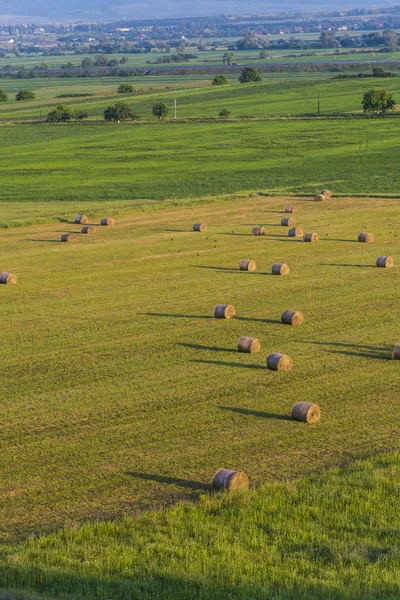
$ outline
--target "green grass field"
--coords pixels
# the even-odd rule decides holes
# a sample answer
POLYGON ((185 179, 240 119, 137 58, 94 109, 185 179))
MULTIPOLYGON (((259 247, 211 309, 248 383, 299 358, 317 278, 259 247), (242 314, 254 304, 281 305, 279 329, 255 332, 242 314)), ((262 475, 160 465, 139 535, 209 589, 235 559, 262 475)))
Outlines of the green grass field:
POLYGON ((23 224, 57 221, 76 211, 84 210, 97 217, 106 209, 116 214, 126 213, 137 208, 143 209, 174 204, 198 204, 220 195, 263 191, 272 195, 293 194, 313 195, 328 184, 339 195, 400 195, 397 173, 400 123, 397 119, 337 120, 322 119, 298 121, 162 123, 131 125, 81 125, 1 127, 0 133, 4 155, 0 164, 2 187, 2 203, 0 207, 0 223, 2 227, 23 224))
POLYGON ((178 109, 177 114, 179 118, 217 118, 221 109, 228 109, 233 117, 259 117, 316 115, 318 106, 317 99, 319 93, 321 113, 329 115, 340 113, 362 113, 362 95, 371 88, 385 88, 400 102, 400 77, 387 79, 360 79, 338 80, 334 75, 325 73, 311 74, 291 74, 291 76, 264 74, 262 84, 238 84, 237 77, 230 76, 230 86, 215 87, 211 85, 212 76, 174 76, 138 78, 128 80, 136 89, 135 94, 125 95, 117 94, 117 87, 126 79, 110 78, 91 80, 32 80, 27 83, 14 80, 1 82, 0 87, 10 94, 9 101, 0 104, 0 122, 22 122, 44 120, 48 112, 58 104, 62 103, 87 112, 90 120, 103 120, 103 110, 118 99, 130 103, 143 120, 156 120, 152 114, 152 105, 159 100, 164 101, 170 109, 169 118, 173 117, 173 105, 176 98, 178 109), (15 102, 14 93, 26 86, 36 92, 38 99, 28 102, 15 102), (64 93, 90 93, 93 97, 75 98, 57 98, 64 93))
POLYGON ((205 495, 198 506, 183 504, 163 512, 151 513, 136 519, 127 517, 122 522, 70 527, 57 534, 29 540, 26 544, 5 546, 0 559, 0 581, 7 591, 0 592, 1 600, 34 600, 41 598, 84 600, 170 599, 175 600, 264 600, 270 598, 281 600, 397 600, 400 593, 398 574, 399 553, 398 536, 400 521, 395 499, 398 495, 400 464, 399 453, 366 460, 305 479, 267 484, 258 490, 225 498, 205 495))

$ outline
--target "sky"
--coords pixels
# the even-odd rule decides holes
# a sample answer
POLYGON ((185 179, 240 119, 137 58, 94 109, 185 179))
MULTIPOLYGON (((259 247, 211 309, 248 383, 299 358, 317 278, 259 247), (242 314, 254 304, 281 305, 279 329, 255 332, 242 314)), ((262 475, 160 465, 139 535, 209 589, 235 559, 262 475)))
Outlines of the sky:
POLYGON ((201 16, 224 14, 269 13, 298 10, 306 11, 332 9, 346 9, 358 7, 374 7, 396 5, 396 0, 322 0, 160 0, 87 0, 0 0, 0 18, 2 22, 23 20, 29 22, 33 20, 50 21, 73 21, 135 19, 201 16))

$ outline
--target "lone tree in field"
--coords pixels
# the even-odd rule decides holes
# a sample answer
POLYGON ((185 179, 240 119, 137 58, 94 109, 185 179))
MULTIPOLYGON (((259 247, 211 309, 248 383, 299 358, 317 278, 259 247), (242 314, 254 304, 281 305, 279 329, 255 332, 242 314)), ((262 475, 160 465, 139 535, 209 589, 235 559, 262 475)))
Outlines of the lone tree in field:
POLYGON ((258 82, 262 81, 262 79, 258 70, 256 67, 246 67, 241 70, 241 72, 239 78, 239 82, 242 83, 254 82, 258 82))
POLYGON ((212 85, 216 86, 227 85, 229 82, 227 78, 224 74, 219 74, 215 76, 212 82, 212 85))
POLYGON ((35 93, 32 91, 27 89, 23 89, 18 92, 15 97, 16 101, 20 101, 33 100, 36 98, 35 93))
POLYGON ((228 65, 229 66, 235 64, 236 60, 235 56, 233 52, 225 52, 225 53, 222 60, 224 65, 228 65))
POLYGON ((130 106, 124 102, 120 101, 109 107, 105 109, 104 114, 104 119, 107 121, 136 120, 140 117, 136 114, 135 114, 130 106))
POLYGON ((394 110, 397 102, 393 99, 392 94, 385 90, 373 89, 366 92, 363 97, 362 104, 364 112, 380 112, 384 113, 390 110, 394 110))
POLYGON ((153 115, 158 118, 161 119, 167 116, 169 110, 165 103, 161 102, 158 102, 153 105, 152 110, 153 115))
POLYGON ((134 92, 134 88, 132 84, 124 83, 119 86, 117 91, 118 91, 119 94, 130 94, 134 92))
POLYGON ((8 96, 4 90, 0 89, 0 102, 6 102, 8 100, 8 96))
POLYGON ((87 112, 77 110, 73 112, 73 115, 72 115, 75 120, 80 123, 82 120, 88 118, 88 116, 89 116, 87 112))
POLYGON ((54 110, 49 112, 47 116, 46 121, 50 123, 65 122, 70 121, 73 117, 72 111, 68 107, 64 105, 60 104, 54 110))

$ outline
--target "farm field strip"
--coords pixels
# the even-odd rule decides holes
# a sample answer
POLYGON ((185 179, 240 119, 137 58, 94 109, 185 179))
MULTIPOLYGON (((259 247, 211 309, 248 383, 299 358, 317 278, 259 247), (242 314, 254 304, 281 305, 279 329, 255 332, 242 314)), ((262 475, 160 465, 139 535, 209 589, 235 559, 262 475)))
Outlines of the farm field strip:
POLYGON ((56 527, 63 523, 96 518, 115 518, 182 499, 196 498, 217 468, 224 466, 246 470, 255 484, 308 473, 347 458, 396 447, 398 433, 398 365, 389 355, 396 342, 398 269, 400 254, 399 204, 397 199, 336 199, 320 204, 296 198, 296 223, 321 235, 317 245, 287 238, 287 229, 279 225, 287 198, 253 197, 118 217, 115 228, 99 228, 94 236, 76 235, 75 243, 60 244, 61 233, 79 231, 79 226, 63 223, 3 230, 0 242, 0 264, 19 278, 17 286, 1 286, 3 317, 1 356, 3 363, 0 515, 3 538, 56 527), (323 422, 311 428, 287 419, 295 401, 303 399, 321 404, 323 422), (293 372, 280 374, 267 372, 264 359, 271 351, 283 351, 294 358, 293 372), (260 355, 238 355, 235 347, 241 334, 261 338, 260 355), (287 308, 302 310, 307 321, 297 329, 279 324, 280 313, 287 308), (222 323, 212 317, 215 304, 226 302, 234 304, 238 317, 222 323), (396 266, 389 270, 374 268, 377 255, 392 254, 396 266), (286 277, 272 277, 270 270, 274 262, 287 262, 292 272, 286 277), (243 258, 256 259, 256 273, 238 272, 238 261, 243 258), (361 230, 374 232, 374 244, 355 242, 361 230), (268 230, 265 239, 251 236, 251 227, 261 224, 268 230), (192 223, 203 220, 210 230, 200 234, 191 232, 192 223))

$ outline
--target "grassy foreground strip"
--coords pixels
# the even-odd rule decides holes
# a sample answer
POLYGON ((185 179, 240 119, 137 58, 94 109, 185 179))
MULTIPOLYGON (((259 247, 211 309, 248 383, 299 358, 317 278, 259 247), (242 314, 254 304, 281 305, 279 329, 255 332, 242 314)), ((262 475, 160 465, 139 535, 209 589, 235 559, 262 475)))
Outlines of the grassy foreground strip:
MULTIPOLYGON (((32 539, 21 545, 4 548, 0 560, 1 586, 5 589, 30 590, 46 598, 127 600, 132 598, 195 599, 308 599, 369 599, 398 599, 400 595, 399 567, 400 555, 400 514, 398 508, 398 493, 400 482, 400 453, 379 455, 291 482, 270 483, 250 492, 223 496, 203 495, 198 504, 183 503, 163 511, 149 513, 134 519, 72 527, 51 535, 32 539)), ((0 598, 34 599, 30 594, 13 595, 8 592, 0 598)))
POLYGON ((29 213, 34 203, 41 203, 43 210, 41 217, 54 221, 56 217, 65 215, 64 203, 75 204, 75 210, 86 211, 86 204, 97 205, 97 214, 106 204, 121 203, 123 212, 144 208, 148 199, 161 206, 177 198, 196 204, 198 198, 223 194, 237 194, 244 190, 263 191, 273 195, 304 194, 311 195, 328 186, 338 195, 399 195, 398 166, 400 120, 386 120, 267 122, 235 122, 122 125, 85 125, 2 127, 1 141, 4 152, 0 165, 1 201, 8 204, 19 204, 17 216, 1 210, 0 221, 3 226, 16 221, 20 224, 37 223, 38 214, 33 217, 29 213))

